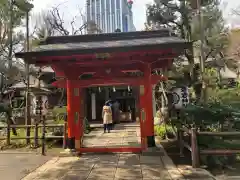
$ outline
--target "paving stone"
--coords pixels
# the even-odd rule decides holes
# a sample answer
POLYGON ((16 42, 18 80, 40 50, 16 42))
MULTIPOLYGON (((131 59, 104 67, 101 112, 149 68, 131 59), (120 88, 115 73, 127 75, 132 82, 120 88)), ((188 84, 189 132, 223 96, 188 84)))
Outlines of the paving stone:
POLYGON ((66 175, 62 178, 60 179, 63 180, 87 180, 87 177, 85 177, 81 175, 82 176, 70 175, 66 175))
MULTIPOLYGON (((147 178, 143 177, 142 180, 173 180, 170 176, 166 175, 168 176, 163 176, 155 178, 155 177, 153 178, 149 177, 151 178, 147 178)), ((175 180, 179 180, 181 179, 177 179, 175 180)))
POLYGON ((149 179, 148 180, 152 179, 153 180, 171 180, 170 175, 169 177, 168 171, 162 166, 164 165, 156 165, 152 164, 150 165, 143 165, 141 166, 142 170, 143 178, 145 180, 149 179))
MULTIPOLYGON (((41 172, 33 172, 31 173, 25 177, 24 176, 24 180, 31 180, 40 179, 37 177, 41 177, 39 176, 43 173, 41 172)), ((1 174, 2 174, 2 173, 1 172, 1 174)))
POLYGON ((105 173, 107 172, 103 173, 99 172, 101 173, 91 173, 88 177, 88 179, 95 179, 93 178, 98 179, 104 179, 105 178, 110 179, 114 179, 115 175, 115 173, 105 173))
POLYGON ((128 179, 126 180, 130 179, 128 180, 138 179, 142 178, 142 176, 141 172, 129 172, 131 171, 127 172, 117 173, 115 175, 115 179, 128 179))
POLYGON ((99 158, 95 159, 94 163, 97 164, 112 164, 110 165, 114 164, 117 164, 118 160, 118 157, 116 156, 106 156, 103 155, 99 156, 99 158))
POLYGON ((150 156, 141 156, 140 159, 140 163, 143 164, 162 164, 160 157, 150 156))
POLYGON ((69 180, 68 179, 70 180, 71 178, 71 180, 74 179, 72 180, 77 179, 81 180, 85 179, 83 180, 87 179, 87 178, 89 175, 91 171, 92 170, 84 171, 78 171, 70 170, 72 171, 67 171, 63 177, 59 179, 69 180))
POLYGON ((118 163, 117 162, 113 162, 109 161, 108 163, 106 162, 97 162, 94 166, 94 168, 102 168, 106 167, 113 168, 117 168, 118 163))
POLYGON ((72 165, 70 169, 70 170, 79 171, 87 171, 92 169, 94 165, 95 164, 90 165, 86 165, 82 164, 80 165, 72 165))
POLYGON ((140 165, 140 159, 139 155, 131 154, 133 155, 120 155, 118 163, 120 165, 132 165, 130 166, 136 165, 140 165))
POLYGON ((183 175, 186 179, 191 179, 196 180, 194 179, 198 180, 197 179, 201 180, 199 179, 203 179, 210 180, 208 179, 214 180, 214 179, 209 172, 203 169, 197 168, 193 168, 189 166, 179 166, 178 169, 183 175))
POLYGON ((136 180, 134 179, 138 180, 142 180, 142 177, 136 177, 138 178, 133 177, 119 178, 115 177, 114 180, 136 180))
POLYGON ((122 179, 120 178, 125 179, 129 179, 142 178, 142 174, 140 166, 121 166, 119 167, 118 167, 116 171, 115 178, 122 179))
POLYGON ((67 163, 71 163, 79 160, 79 157, 63 157, 58 159, 58 164, 64 163, 63 164, 67 163))
POLYGON ((171 178, 175 180, 175 179, 178 180, 185 180, 184 176, 183 176, 174 164, 170 158, 170 157, 167 156, 165 152, 165 155, 161 157, 161 158, 163 162, 164 166, 168 172, 171 178))
POLYGON ((39 179, 45 180, 54 179, 60 179, 66 175, 67 171, 65 169, 65 171, 62 169, 55 169, 53 168, 48 170, 43 172, 36 177, 39 179))
POLYGON ((91 178, 87 178, 87 180, 115 180, 114 177, 89 177, 91 178))
POLYGON ((116 172, 116 167, 111 167, 107 166, 109 167, 99 167, 93 168, 90 174, 90 175, 94 174, 98 175, 96 174, 101 174, 107 176, 114 176, 116 172))
POLYGON ((223 175, 219 175, 221 176, 217 176, 216 179, 219 180, 239 180, 240 178, 240 176, 231 176, 223 175))
POLYGON ((118 165, 132 165, 130 166, 136 165, 140 165, 140 162, 136 160, 119 160, 118 163, 118 165))

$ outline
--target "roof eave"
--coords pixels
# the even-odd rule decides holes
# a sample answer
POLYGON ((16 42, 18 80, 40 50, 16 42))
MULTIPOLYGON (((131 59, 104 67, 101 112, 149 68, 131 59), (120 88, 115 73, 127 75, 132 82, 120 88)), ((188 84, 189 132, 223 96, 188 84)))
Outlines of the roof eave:
POLYGON ((94 48, 78 49, 59 49, 42 51, 22 52, 16 53, 15 56, 17 58, 23 58, 27 61, 31 60, 33 58, 51 56, 68 56, 69 54, 74 55, 83 55, 92 54, 92 52, 97 53, 108 53, 117 52, 122 53, 120 52, 135 51, 139 51, 139 50, 143 51, 147 51, 154 48, 168 48, 179 49, 181 50, 189 48, 192 46, 192 42, 172 42, 170 43, 159 44, 145 45, 134 46, 116 47, 94 48))

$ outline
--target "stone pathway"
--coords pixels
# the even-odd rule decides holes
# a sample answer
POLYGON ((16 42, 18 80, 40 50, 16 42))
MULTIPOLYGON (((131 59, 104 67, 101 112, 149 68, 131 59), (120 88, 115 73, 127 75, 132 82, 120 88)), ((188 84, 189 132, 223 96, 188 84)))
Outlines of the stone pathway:
POLYGON ((191 167, 183 169, 175 168, 177 167, 173 164, 168 156, 159 157, 153 156, 143 156, 139 154, 105 154, 100 155, 86 154, 80 157, 56 157, 52 159, 42 166, 37 169, 33 172, 28 175, 21 180, 133 180, 137 179, 142 180, 216 180, 207 171, 200 169, 192 169, 191 167))
POLYGON ((109 155, 84 155, 80 158, 76 157, 64 157, 54 158, 43 166, 38 169, 34 172, 25 177, 23 180, 74 180, 131 180, 135 179, 148 180, 153 179, 170 180, 171 178, 168 171, 164 167, 160 157, 157 158, 152 156, 152 157, 141 156, 136 154, 113 154, 109 155))
MULTIPOLYGON (((156 149, 151 149, 141 154, 122 153, 116 154, 84 154, 79 157, 55 157, 22 179, 25 180, 133 180, 137 179, 142 180, 215 180, 207 171, 200 169, 192 169, 191 167, 177 168, 161 146, 156 149)), ((136 124, 120 124, 115 127, 115 129, 110 133, 103 134, 102 128, 97 128, 89 134, 84 137, 84 145, 89 147, 93 146, 104 147, 129 146, 140 146, 140 139, 139 126, 136 124)))
POLYGON ((140 128, 139 124, 135 123, 123 123, 115 125, 114 129, 109 133, 103 133, 103 128, 96 128, 88 134, 85 134, 83 140, 83 146, 86 147, 141 147, 141 143, 140 145, 141 139, 140 132, 140 128))

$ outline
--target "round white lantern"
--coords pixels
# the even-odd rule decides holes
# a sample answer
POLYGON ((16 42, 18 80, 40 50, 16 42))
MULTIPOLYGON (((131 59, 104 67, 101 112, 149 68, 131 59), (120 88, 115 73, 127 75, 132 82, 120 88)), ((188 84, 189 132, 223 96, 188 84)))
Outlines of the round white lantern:
POLYGON ((173 104, 176 109, 180 109, 186 106, 189 102, 189 92, 188 87, 182 87, 180 88, 174 88, 172 93, 173 97, 173 104))

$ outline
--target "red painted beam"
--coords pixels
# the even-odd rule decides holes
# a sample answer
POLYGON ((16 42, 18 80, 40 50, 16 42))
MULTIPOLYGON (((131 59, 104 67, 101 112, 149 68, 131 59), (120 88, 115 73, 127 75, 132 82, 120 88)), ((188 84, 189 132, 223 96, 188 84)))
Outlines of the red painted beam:
POLYGON ((83 72, 90 72, 95 71, 93 72, 99 71, 100 68, 105 69, 111 69, 112 72, 115 72, 116 70, 121 71, 133 71, 138 70, 143 71, 144 69, 144 64, 140 63, 126 64, 121 63, 114 65, 104 64, 99 62, 93 66, 81 67, 76 66, 78 65, 70 65, 70 67, 73 67, 78 68, 78 71, 83 72))
MULTIPOLYGON (((74 80, 75 89, 76 88, 86 87, 101 86, 107 86, 116 85, 114 86, 121 85, 131 85, 136 86, 141 85, 144 83, 142 77, 136 78, 138 77, 128 78, 119 78, 109 77, 107 78, 96 79, 82 80, 74 80)), ((151 83, 153 84, 157 84, 160 81, 165 81, 168 79, 164 76, 152 75, 151 79, 151 83)), ((62 80, 55 81, 55 82, 51 84, 53 85, 60 88, 66 88, 66 80, 62 79, 62 80)))
POLYGON ((166 59, 165 61, 161 60, 156 61, 151 64, 151 68, 152 70, 156 69, 169 68, 171 67, 173 63, 173 59, 166 59))
POLYGON ((83 148, 77 149, 78 152, 83 153, 110 153, 125 152, 136 153, 140 153, 143 149, 140 147, 118 147, 114 148, 113 146, 113 148, 101 147, 85 147, 87 148, 83 148))
POLYGON ((112 70, 111 68, 109 74, 107 71, 106 73, 107 69, 102 69, 96 70, 93 76, 95 78, 102 77, 106 77, 108 76, 113 77, 111 76, 123 77, 127 75, 123 73, 121 69, 120 70, 115 68, 112 70))
POLYGON ((100 63, 98 67, 90 67, 92 66, 84 67, 80 67, 74 64, 67 64, 63 63, 65 64, 54 64, 50 66, 55 70, 56 76, 64 77, 62 76, 65 76, 66 78, 67 75, 73 77, 73 78, 77 78, 81 75, 85 73, 87 74, 90 73, 95 73, 95 77, 96 76, 97 76, 96 74, 101 74, 101 77, 103 74, 108 75, 105 73, 107 69, 111 69, 111 73, 115 73, 110 76, 115 75, 117 71, 119 75, 120 72, 130 72, 143 71, 144 69, 144 64, 140 63, 128 64, 120 64, 117 66, 107 65, 101 64, 100 63))
POLYGON ((169 79, 165 76, 153 75, 151 77, 152 84, 156 84, 160 81, 166 81, 169 79))
MULTIPOLYGON (((131 59, 137 59, 135 60, 142 58, 146 59, 146 57, 156 57, 165 55, 166 56, 175 55, 176 58, 176 54, 175 51, 174 53, 172 48, 168 49, 160 49, 156 48, 158 49, 149 50, 145 51, 146 50, 138 51, 133 51, 112 53, 101 53, 100 56, 104 55, 102 54, 106 54, 106 55, 108 59, 116 59, 123 58, 122 60, 127 59, 125 58, 131 57, 131 59)), ((57 60, 68 61, 69 63, 68 59, 75 59, 79 60, 83 62, 84 60, 84 63, 87 62, 91 61, 95 59, 100 55, 98 54, 94 54, 94 53, 92 54, 79 55, 63 56, 55 56, 41 57, 41 60, 35 60, 39 62, 50 61, 59 61, 57 60)))
MULTIPOLYGON (((135 78, 124 78, 116 80, 112 79, 106 79, 102 78, 104 79, 82 80, 75 80, 75 88, 85 87, 102 86, 117 85, 131 85, 135 86, 142 84, 142 79, 139 78, 138 80, 135 78)), ((60 88, 66 88, 66 80, 60 80, 53 83, 51 84, 53 85, 60 88)))
POLYGON ((56 77, 66 77, 66 75, 61 67, 60 69, 59 66, 53 65, 51 65, 51 67, 55 73, 56 75, 56 77))
MULTIPOLYGON (((98 69, 100 68, 93 70, 96 72, 90 72, 93 73, 93 77, 97 79, 100 78, 106 78, 113 77, 114 79, 117 78, 124 78, 128 75, 125 73, 130 72, 141 72, 141 71, 136 69, 136 68, 132 70, 128 69, 117 68, 103 69, 98 69), (106 71, 110 70, 110 72, 109 73, 106 71)), ((86 74, 88 74, 87 72, 86 74)))
MULTIPOLYGON (((146 66, 147 65, 142 63, 126 64, 120 64, 117 66, 110 65, 98 64, 100 66, 94 67, 96 66, 90 67, 92 66, 86 67, 79 67, 75 64, 67 64, 63 63, 65 64, 58 64, 52 65, 52 67, 56 73, 56 76, 64 77, 68 76, 73 78, 77 78, 81 75, 85 73, 91 73, 96 74, 93 76, 105 76, 103 75, 117 76, 117 75, 121 76, 123 75, 122 72, 129 72, 144 71, 144 66, 146 66), (107 68, 111 70, 111 75, 106 73, 107 68)), ((155 62, 151 65, 152 69, 157 69, 161 68, 170 67, 172 64, 172 59, 171 59, 164 61, 160 60, 156 62, 155 62)))
POLYGON ((128 65, 133 64, 139 63, 140 64, 149 63, 153 63, 156 61, 166 61, 169 59, 173 59, 178 56, 176 55, 169 55, 165 57, 158 56, 154 57, 143 57, 133 58, 135 59, 128 57, 119 57, 103 60, 94 59, 92 60, 86 61, 82 61, 69 57, 66 60, 52 59, 44 61, 42 59, 38 61, 37 59, 36 64, 38 65, 47 65, 51 64, 63 66, 63 67, 67 65, 66 64, 74 65, 76 67, 83 67, 81 68, 87 67, 112 66, 128 65))
POLYGON ((107 78, 109 79, 103 78, 100 79, 86 80, 83 81, 82 79, 81 82, 79 84, 80 87, 86 87, 101 86, 122 85, 129 85, 136 86, 142 84, 143 82, 142 78, 120 78, 116 79, 112 78, 114 79, 107 78))
POLYGON ((111 69, 118 68, 130 70, 134 70, 140 68, 143 70, 144 65, 142 62, 136 61, 130 61, 126 62, 122 61, 121 60, 117 62, 103 61, 96 60, 96 61, 89 63, 80 63, 82 64, 76 63, 66 63, 68 62, 60 63, 53 63, 53 65, 60 67, 58 68, 63 68, 72 67, 76 68, 80 71, 91 71, 94 69, 104 68, 106 69, 113 68, 111 69))

